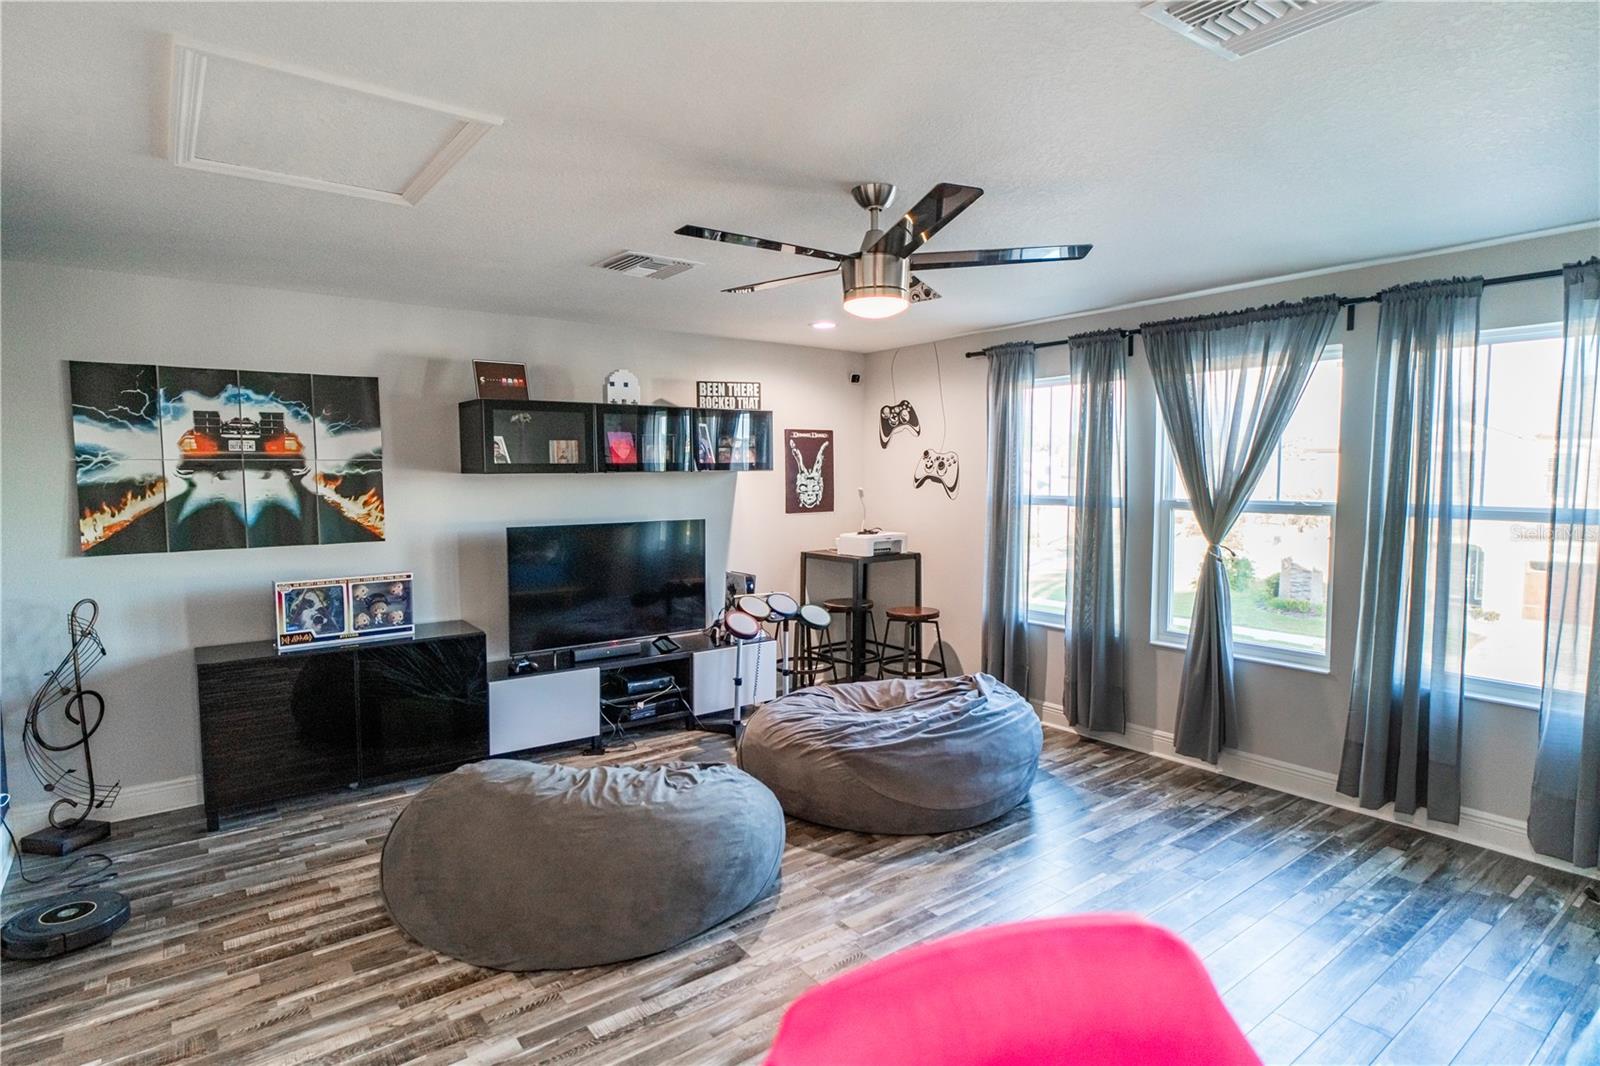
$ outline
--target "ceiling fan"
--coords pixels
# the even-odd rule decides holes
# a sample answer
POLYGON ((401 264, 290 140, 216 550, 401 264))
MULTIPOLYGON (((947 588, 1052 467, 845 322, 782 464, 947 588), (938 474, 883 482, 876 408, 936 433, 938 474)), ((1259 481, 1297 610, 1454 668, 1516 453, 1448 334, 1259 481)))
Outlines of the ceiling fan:
POLYGON ((850 192, 858 205, 870 213, 869 227, 858 252, 846 254, 694 225, 684 225, 675 231, 678 235, 796 254, 836 262, 831 268, 722 290, 729 293, 749 293, 836 274, 842 279, 845 311, 859 317, 873 319, 895 316, 913 303, 940 298, 937 293, 911 271, 1077 260, 1085 257, 1093 246, 1086 244, 919 253, 921 247, 983 194, 981 188, 941 182, 887 229, 879 228, 879 213, 890 205, 897 189, 891 183, 871 182, 855 185, 850 192))

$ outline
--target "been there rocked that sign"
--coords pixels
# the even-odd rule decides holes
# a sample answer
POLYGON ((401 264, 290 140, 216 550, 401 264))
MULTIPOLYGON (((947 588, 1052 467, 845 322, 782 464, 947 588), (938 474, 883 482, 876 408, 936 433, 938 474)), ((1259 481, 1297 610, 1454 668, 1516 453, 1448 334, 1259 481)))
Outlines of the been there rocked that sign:
POLYGON ((697 397, 696 406, 703 409, 740 410, 761 410, 761 384, 757 382, 725 381, 697 381, 697 397))

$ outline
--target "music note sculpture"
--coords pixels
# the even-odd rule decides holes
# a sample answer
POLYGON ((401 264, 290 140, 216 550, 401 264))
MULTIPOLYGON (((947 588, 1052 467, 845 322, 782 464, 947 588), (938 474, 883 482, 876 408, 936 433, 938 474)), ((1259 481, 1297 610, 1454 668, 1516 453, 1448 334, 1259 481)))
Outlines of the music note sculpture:
POLYGON ((69 611, 68 626, 71 648, 34 695, 24 722, 23 741, 27 762, 46 792, 55 798, 49 810, 49 826, 23 837, 21 847, 26 852, 60 856, 110 836, 110 823, 89 816, 113 805, 120 791, 120 781, 105 788, 96 781, 89 742, 104 720, 105 702, 98 692, 84 688, 84 675, 107 654, 95 627, 99 610, 96 600, 84 598, 69 611), (48 712, 58 707, 66 727, 41 725, 48 712), (61 760, 81 759, 82 771, 61 760))

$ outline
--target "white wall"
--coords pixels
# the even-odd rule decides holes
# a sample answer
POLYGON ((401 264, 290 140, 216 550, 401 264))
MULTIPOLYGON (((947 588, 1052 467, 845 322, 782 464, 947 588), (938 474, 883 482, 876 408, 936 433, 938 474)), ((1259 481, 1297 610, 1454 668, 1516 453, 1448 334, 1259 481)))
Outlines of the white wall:
MULTIPOLYGON (((931 345, 869 357, 866 423, 875 433, 879 406, 897 397, 910 399, 922 419, 922 437, 896 436, 886 451, 870 447, 866 480, 878 525, 911 530, 915 548, 926 554, 926 602, 944 609, 945 632, 966 668, 978 668, 985 501, 986 363, 963 353, 1010 340, 1055 340, 1082 331, 1246 307, 1326 293, 1364 296, 1392 284, 1461 274, 1506 275, 1553 267, 1600 251, 1600 229, 1569 233, 975 335, 938 343, 939 368, 931 345), (912 489, 912 470, 922 448, 942 446, 961 454, 961 492, 952 502, 933 486, 912 489), (948 421, 940 417, 940 370, 948 421)), ((1346 716, 1359 595, 1377 313, 1375 305, 1361 305, 1353 332, 1335 329, 1345 360, 1339 511, 1336 523, 1332 596, 1331 672, 1322 674, 1245 661, 1237 667, 1242 712, 1238 750, 1320 782, 1338 769, 1346 716)), ((1138 350, 1129 367, 1127 592, 1131 734, 1171 733, 1183 653, 1150 643, 1156 409, 1147 366, 1138 350)), ((1463 742, 1463 805, 1499 819, 1526 820, 1538 716, 1528 709, 1477 703, 1468 709, 1463 742)), ((1482 329, 1561 320, 1561 282, 1553 279, 1487 289, 1482 304, 1482 329)), ((1063 677, 1060 632, 1035 627, 1031 697, 1059 704, 1063 677)), ((1040 376, 1065 372, 1065 348, 1040 351, 1040 376)), ((1035 269, 1093 270, 1093 256, 1080 265, 1035 269)))
MULTIPOLYGON (((99 600, 107 658, 90 679, 107 700, 108 720, 94 744, 99 775, 124 782, 123 817, 198 802, 199 753, 192 646, 271 637, 271 581, 389 570, 415 571, 418 620, 463 618, 487 630, 490 657, 506 654, 504 527, 512 524, 694 516, 708 520, 708 569, 716 588, 726 567, 756 572, 768 588, 794 588, 801 549, 828 546, 851 514, 864 447, 859 354, 12 262, 3 265, 3 360, 0 364, 0 631, 0 690, 11 787, 21 816, 42 797, 22 758, 17 730, 34 686, 66 651, 65 612, 82 595, 99 600), (381 379, 388 540, 380 543, 84 558, 78 557, 66 361, 96 360, 376 375, 381 379), (624 365, 640 374, 645 398, 691 404, 696 378, 759 380, 778 435, 786 427, 834 429, 838 506, 843 514, 785 516, 780 449, 773 473, 470 476, 458 473, 457 402, 471 396, 471 358, 527 362, 532 396, 598 400, 605 372, 624 365)), ((631 283, 620 279, 616 298, 627 300, 631 283)))

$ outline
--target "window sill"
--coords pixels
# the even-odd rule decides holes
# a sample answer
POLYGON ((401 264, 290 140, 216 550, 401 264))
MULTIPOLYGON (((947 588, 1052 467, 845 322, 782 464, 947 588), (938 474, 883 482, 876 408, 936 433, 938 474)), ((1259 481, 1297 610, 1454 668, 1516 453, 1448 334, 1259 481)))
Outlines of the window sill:
POLYGON ((1484 685, 1469 679, 1464 691, 1465 698, 1473 702, 1490 704, 1537 713, 1540 709, 1540 697, 1536 690, 1532 695, 1526 695, 1489 685, 1484 685))
MULTIPOLYGON (((1327 662, 1304 662, 1274 657, 1269 654, 1238 650, 1237 645, 1234 652, 1234 659, 1323 676, 1331 676, 1331 665, 1327 662)), ((1163 639, 1152 638, 1150 642, 1152 646, 1182 653, 1186 651, 1186 644, 1169 638, 1163 639)))
MULTIPOLYGON (((1464 696, 1471 701, 1538 713, 1540 705, 1538 694, 1523 695, 1474 682, 1468 684, 1464 696)), ((1331 676, 1331 663, 1322 664, 1294 662, 1235 649, 1234 659, 1262 665, 1272 666, 1320 676, 1331 676)), ((1029 627, 1064 633, 1065 627, 1061 621, 1031 617, 1026 620, 1029 627)), ((1152 647, 1182 653, 1186 651, 1186 644, 1170 639, 1151 638, 1149 642, 1152 647)))

